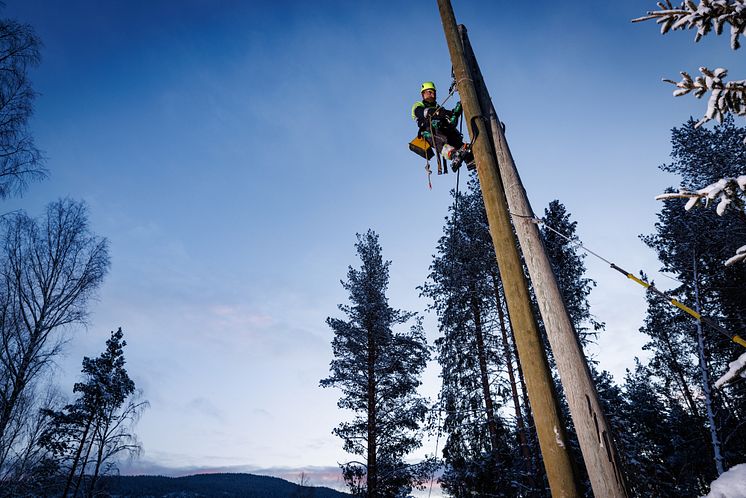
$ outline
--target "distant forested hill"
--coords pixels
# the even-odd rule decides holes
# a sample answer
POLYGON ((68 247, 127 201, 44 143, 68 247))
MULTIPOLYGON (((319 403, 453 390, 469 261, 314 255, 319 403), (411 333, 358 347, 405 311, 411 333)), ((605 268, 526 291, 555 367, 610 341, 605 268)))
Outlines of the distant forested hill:
POLYGON ((105 488, 112 497, 129 497, 210 498, 214 497, 229 498, 339 498, 352 496, 329 488, 319 487, 303 487, 279 478, 246 474, 225 474, 196 475, 176 478, 157 476, 112 476, 105 478, 105 488))

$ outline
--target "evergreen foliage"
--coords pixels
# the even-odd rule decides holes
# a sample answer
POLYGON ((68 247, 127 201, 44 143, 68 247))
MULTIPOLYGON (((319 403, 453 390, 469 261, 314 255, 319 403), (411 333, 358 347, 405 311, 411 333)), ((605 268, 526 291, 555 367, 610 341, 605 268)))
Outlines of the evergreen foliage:
MULTIPOLYGON (((700 351, 697 323, 688 316, 653 294, 649 293, 647 316, 641 331, 650 338, 644 348, 652 353, 648 366, 638 365, 635 372, 628 373, 624 390, 626 400, 624 422, 627 434, 624 443, 627 459, 634 472, 643 477, 632 484, 639 496, 699 496, 706 493, 710 482, 717 477, 715 457, 719 449, 726 468, 745 461, 744 447, 746 435, 743 409, 746 393, 742 387, 736 386, 707 394, 703 381, 705 373, 711 379, 717 378, 742 351, 727 338, 704 325, 703 347, 700 351), (713 413, 714 427, 709 423, 708 410, 713 413), (712 438, 717 438, 719 443, 716 447, 712 438)), ((659 214, 654 233, 642 237, 643 241, 657 252, 663 270, 674 275, 679 284, 667 293, 692 307, 698 305, 701 313, 717 321, 726 328, 742 334, 746 328, 746 265, 723 266, 722 262, 746 239, 746 225, 738 212, 725 212, 722 217, 703 210, 684 211, 682 199, 667 198, 659 214)), ((698 185, 713 183, 723 176, 733 176, 746 169, 746 154, 742 142, 746 130, 735 126, 732 117, 726 117, 721 124, 709 129, 699 128, 692 119, 672 131, 672 163, 661 166, 663 170, 681 175, 680 188, 690 190, 698 185)))
MULTIPOLYGON (((585 254, 579 246, 581 242, 577 234, 577 222, 572 220, 571 215, 559 200, 552 200, 544 210, 540 232, 545 250, 557 282, 566 309, 581 346, 585 347, 594 340, 599 332, 604 329, 605 324, 597 320, 590 310, 589 297, 591 291, 597 285, 595 281, 586 277, 585 254)), ((573 422, 568 404, 546 333, 545 327, 532 291, 537 320, 544 340, 556 390, 559 394, 559 399, 563 417, 567 424, 567 439, 577 465, 578 475, 587 492, 591 493, 591 484, 584 465, 577 434, 573 422)), ((592 378, 598 392, 600 403, 615 433, 615 440, 618 426, 608 414, 614 412, 619 398, 618 389, 607 371, 599 371, 591 362, 589 366, 592 378)))
MULTIPOLYGON (((740 37, 746 34, 746 0, 700 0, 698 5, 692 0, 684 0, 678 7, 674 7, 670 0, 665 0, 665 4, 661 1, 657 2, 660 10, 648 12, 646 16, 632 20, 636 22, 654 19, 661 25, 661 33, 665 34, 671 30, 696 29, 695 42, 711 32, 721 36, 725 27, 730 27, 730 46, 734 51, 740 48, 740 37)), ((694 126, 698 126, 713 119, 720 123, 730 113, 742 116, 746 115, 746 80, 723 82, 728 73, 724 67, 711 70, 705 67, 699 67, 702 76, 692 78, 687 72, 681 71, 682 78, 679 82, 668 80, 663 80, 677 86, 673 96, 681 96, 692 92, 698 99, 709 93, 707 109, 703 118, 694 126)))
MULTIPOLYGON (((746 286, 746 265, 723 266, 722 261, 735 252, 736 248, 746 242, 746 224, 742 214, 727 211, 723 216, 714 216, 706 211, 696 210, 687 213, 681 209, 681 199, 666 200, 659 214, 654 233, 643 237, 643 241, 655 250, 663 265, 661 270, 673 273, 681 284, 673 292, 685 302, 694 303, 694 265, 696 261, 698 277, 697 282, 703 314, 721 320, 726 327, 746 332, 746 301, 742 298, 746 286)), ((746 136, 746 129, 735 126, 731 117, 711 130, 694 127, 692 120, 672 132, 673 163, 662 166, 663 170, 681 174, 681 185, 686 188, 699 183, 711 183, 721 176, 728 176, 746 168, 746 151, 739 141, 740 137, 746 136)), ((710 330, 707 335, 708 359, 717 373, 727 370, 727 363, 735 359, 737 351, 726 338, 710 330)))
POLYGON ((105 352, 95 358, 83 357, 83 381, 75 384, 73 391, 80 394, 75 401, 58 412, 47 410, 46 414, 52 421, 39 443, 49 450, 52 460, 57 466, 63 483, 62 496, 76 496, 80 490, 90 497, 98 492, 100 476, 116 469, 116 460, 120 453, 138 454, 140 447, 132 430, 132 426, 148 403, 138 401, 135 386, 125 367, 123 331, 119 329, 107 339, 105 352))
POLYGON ((500 409, 510 397, 523 425, 522 408, 518 397, 515 376, 511 375, 512 385, 500 374, 512 366, 512 346, 500 339, 499 327, 508 328, 500 289, 501 284, 480 189, 476 180, 472 177, 466 193, 454 195, 454 201, 431 265, 428 280, 421 288, 422 294, 432 300, 430 308, 437 313, 442 336, 436 341, 442 381, 440 400, 442 421, 440 429, 447 435, 443 450, 445 466, 440 485, 452 496, 494 495, 499 496, 516 496, 521 486, 530 487, 530 455, 520 453, 521 447, 516 431, 522 430, 522 447, 526 450, 527 438, 525 426, 517 427, 500 415, 500 409))
POLYGON ((384 261, 377 234, 370 230, 365 235, 357 235, 356 251, 363 265, 358 269, 349 267, 347 279, 341 283, 349 293, 349 304, 338 306, 346 318, 327 318, 327 323, 334 332, 332 345, 334 358, 330 365, 331 375, 319 382, 322 387, 338 387, 343 392, 337 406, 355 413, 353 421, 343 422, 333 431, 344 441, 344 451, 365 457, 366 462, 348 462, 342 466, 344 477, 354 494, 371 498, 403 496, 426 479, 428 465, 407 465, 402 458, 421 445, 420 427, 428 411, 427 402, 416 393, 429 355, 421 320, 415 313, 395 309, 389 306, 387 295, 390 261, 384 261), (408 330, 396 332, 393 328, 414 321, 408 330))
MULTIPOLYGON (((507 316, 500 278, 480 189, 477 180, 472 178, 465 193, 456 196, 433 259, 428 280, 421 288, 422 294, 432 300, 430 308, 437 313, 442 337, 436 341, 442 381, 441 400, 442 420, 441 429, 446 436, 443 452, 445 468, 441 481, 442 487, 452 496, 490 495, 505 496, 539 495, 546 492, 545 476, 540 473, 535 431, 531 424, 524 388, 519 388, 520 366, 514 363, 512 332, 507 316), (508 404, 513 404, 514 419, 505 416, 508 404)), ((583 257, 573 243, 545 228, 542 232, 548 255, 573 322, 583 343, 604 326, 589 313, 588 296, 595 282, 585 277, 583 257)), ((576 224, 559 201, 553 201, 545 211, 545 223, 572 241, 577 241, 576 224)), ((607 373, 598 375, 609 382, 608 391, 615 389, 607 373)))
POLYGON ((621 449, 626 455, 626 466, 628 474, 635 477, 628 480, 634 496, 644 497, 651 496, 695 496, 691 494, 678 494, 683 481, 677 480, 673 477, 677 472, 672 465, 678 451, 671 424, 672 414, 665 400, 669 398, 656 382, 652 372, 637 360, 635 370, 626 374, 624 388, 624 402, 617 405, 617 421, 624 429, 621 433, 621 449))
POLYGON ((604 328, 604 324, 597 321, 590 311, 588 297, 592 289, 597 284, 594 280, 585 277, 586 268, 584 262, 585 254, 581 253, 575 243, 579 243, 579 239, 576 234, 577 222, 570 219, 570 215, 564 205, 557 200, 552 200, 544 211, 543 223, 540 229, 546 252, 555 275, 571 321, 583 345, 585 345, 596 336, 597 332, 604 328))

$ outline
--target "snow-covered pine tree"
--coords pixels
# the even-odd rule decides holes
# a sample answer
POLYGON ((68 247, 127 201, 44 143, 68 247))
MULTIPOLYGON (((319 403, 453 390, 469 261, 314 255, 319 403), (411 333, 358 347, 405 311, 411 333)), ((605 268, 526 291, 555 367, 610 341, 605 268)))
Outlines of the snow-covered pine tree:
MULTIPOLYGON (((707 491, 707 483, 717 477, 716 456, 728 454, 722 451, 730 445, 722 445, 724 430, 738 439, 738 427, 724 427, 723 422, 722 398, 709 399, 703 395, 696 324, 688 317, 654 293, 648 293, 648 309, 645 325, 639 330, 652 339, 643 347, 652 353, 649 365, 646 369, 652 378, 650 382, 657 382, 667 408, 668 426, 676 445, 669 456, 660 455, 669 474, 676 477, 676 484, 681 496, 699 496, 707 491), (707 408, 708 402, 715 413, 714 418, 708 417, 707 408)), ((709 363, 713 360, 712 348, 709 344, 705 352, 709 363)))
POLYGON ((659 380, 649 368, 645 366, 636 358, 634 371, 627 370, 623 391, 623 401, 617 405, 614 414, 615 422, 620 426, 620 450, 625 454, 628 474, 635 477, 630 480, 630 489, 634 496, 642 498, 656 496, 693 496, 693 494, 682 495, 678 492, 684 479, 679 479, 680 468, 676 468, 671 464, 675 461, 680 461, 677 455, 679 441, 671 424, 672 417, 667 400, 673 399, 666 394, 666 389, 659 384, 659 380))
MULTIPOLYGON (((717 35, 722 34, 724 27, 730 26, 731 49, 740 49, 740 37, 746 34, 746 0, 700 0, 699 5, 692 0, 685 0, 675 9, 670 0, 658 1, 659 11, 649 11, 646 16, 633 20, 633 22, 656 19, 663 34, 671 30, 696 28, 695 43, 713 30, 717 35)), ((703 118, 692 125, 696 128, 712 119, 723 125, 725 118, 733 115, 746 116, 746 80, 723 82, 728 72, 724 67, 711 70, 706 67, 699 67, 702 76, 693 78, 686 72, 681 71, 681 81, 663 80, 676 85, 674 96, 681 96, 692 92, 698 99, 709 93, 707 109, 703 118)), ((686 206, 687 211, 701 201, 707 204, 717 198, 717 214, 722 216, 728 207, 734 208, 742 218, 746 220, 744 209, 746 198, 746 169, 740 168, 731 175, 723 175, 712 178, 707 182, 690 185, 688 189, 682 189, 676 194, 670 192, 657 196, 659 200, 681 197, 690 198, 686 206)), ((746 245, 740 245, 725 261, 726 266, 746 262, 746 245)), ((742 144, 746 144, 746 134, 741 133, 742 144)), ((731 158, 725 157, 722 165, 727 165, 731 158)))
MULTIPOLYGON (((577 234, 577 223, 559 200, 552 200, 544 210, 540 231, 545 249, 571 321, 582 346, 587 346, 605 326, 590 312, 589 295, 597 283, 586 276, 585 255, 579 246, 581 242, 577 234)), ((599 371, 591 363, 589 367, 599 396, 599 400, 613 428, 618 432, 617 419, 614 415, 618 409, 619 390, 608 371, 599 371)), ((569 422, 568 437, 586 487, 590 490, 590 483, 584 466, 579 444, 565 395, 554 364, 554 358, 550 348, 547 348, 556 388, 561 395, 560 399, 564 417, 569 422)), ((543 320, 539 320, 544 338, 545 336, 543 320)))
POLYGON ((499 326, 506 326, 507 320, 500 320, 502 301, 499 289, 499 277, 480 190, 476 180, 471 179, 466 192, 455 198, 430 268, 429 280, 422 286, 422 295, 432 299, 431 309, 436 311, 442 336, 436 342, 443 386, 441 391, 442 429, 447 436, 443 451, 446 467, 441 480, 442 487, 452 496, 485 495, 516 492, 516 485, 530 483, 530 476, 523 475, 530 467, 523 416, 516 416, 517 430, 524 433, 519 437, 510 436, 507 422, 500 416, 499 409, 511 392, 517 415, 522 413, 514 374, 504 377, 502 369, 512 373, 512 347, 502 337, 499 326), (510 448, 522 448, 524 455, 510 448))
MULTIPOLYGON (((743 212, 726 211, 720 217, 702 210, 693 210, 687 213, 682 208, 682 199, 666 199, 660 213, 655 233, 644 238, 645 242, 656 250, 665 270, 674 273, 683 284, 680 290, 682 299, 690 303, 695 303, 693 263, 696 262, 698 277, 696 282, 701 298, 704 314, 719 319, 726 328, 741 334, 746 333, 746 301, 742 298, 746 286, 746 264, 722 266, 722 261, 735 252, 746 240, 746 225, 743 212)), ((672 163, 661 166, 664 170, 681 175, 681 189, 691 190, 693 185, 710 183, 719 178, 733 176, 738 171, 746 171, 746 149, 739 143, 746 134, 746 129, 734 126, 733 117, 727 117, 722 124, 709 129, 697 128, 692 120, 672 131, 672 163)), ((705 329, 706 360, 710 368, 711 377, 716 377, 728 370, 728 364, 742 352, 726 338, 705 329)), ((727 419, 733 416, 729 410, 722 415, 727 419)), ((722 396, 729 396, 727 391, 722 396)))
MULTIPOLYGON (((674 202, 688 210, 700 203, 705 204, 717 202, 717 211, 721 221, 715 221, 713 229, 710 234, 722 242, 721 261, 726 259, 726 266, 744 266, 734 264, 746 260, 746 215, 744 208, 746 181, 746 149, 740 141, 746 136, 746 128, 735 126, 733 116, 727 116, 721 124, 715 126, 710 130, 697 127, 695 122, 691 119, 679 128, 672 129, 672 163, 661 165, 662 170, 681 175, 681 182, 677 192, 672 189, 667 193, 657 196, 659 200, 674 202), (680 197, 689 199, 687 203, 673 200, 680 197)), ((698 210, 691 210, 693 214, 698 210)))
MULTIPOLYGON (((721 264, 725 251, 731 251, 732 235, 721 229, 728 224, 741 232, 746 226, 732 214, 718 217, 704 211, 684 212, 679 198, 666 201, 655 226, 656 233, 642 238, 648 245, 655 249, 665 271, 673 273, 681 285, 670 292, 681 301, 694 306, 699 302, 701 312, 737 333, 743 334, 746 314, 746 303, 743 299, 743 291, 746 287, 746 267, 739 265, 725 267, 721 264), (720 241, 710 234, 726 234, 720 241)), ((659 325, 647 328, 646 333, 655 339, 650 346, 655 358, 665 356, 681 368, 672 368, 676 376, 673 380, 679 384, 691 413, 697 413, 702 426, 711 432, 703 435, 704 440, 713 440, 708 446, 711 457, 719 445, 724 467, 743 462, 745 456, 742 450, 746 433, 743 428, 743 415, 730 407, 746 402, 746 394, 742 389, 726 390, 708 394, 710 382, 729 369, 727 365, 743 352, 741 348, 722 335, 706 327, 702 328, 703 338, 699 343, 697 323, 665 302, 657 308, 649 307, 649 317, 658 317, 659 325), (691 372, 686 380, 680 371, 691 372), (662 316, 663 310, 670 317, 664 320, 662 316), (714 423, 707 421, 704 417, 714 418, 714 423), (685 350, 675 350, 677 345, 685 350)), ((665 369, 658 373, 665 377, 665 369)))
POLYGON ((342 422, 333 432, 344 441, 345 452, 364 457, 364 462, 351 461, 342 465, 344 477, 354 494, 372 498, 405 496, 428 476, 426 465, 407 465, 403 458, 421 445, 421 427, 428 410, 426 400, 416 394, 429 354, 421 321, 415 313, 394 309, 389 305, 386 293, 388 287, 390 261, 384 261, 378 235, 370 229, 365 235, 357 235, 356 249, 362 264, 359 269, 349 267, 346 280, 341 283, 349 293, 349 304, 338 306, 345 318, 327 318, 327 323, 335 333, 332 345, 334 357, 330 365, 331 375, 319 382, 322 387, 338 387, 343 391, 337 406, 355 413, 351 421, 342 422), (393 328, 413 321, 409 329, 397 332, 393 328))

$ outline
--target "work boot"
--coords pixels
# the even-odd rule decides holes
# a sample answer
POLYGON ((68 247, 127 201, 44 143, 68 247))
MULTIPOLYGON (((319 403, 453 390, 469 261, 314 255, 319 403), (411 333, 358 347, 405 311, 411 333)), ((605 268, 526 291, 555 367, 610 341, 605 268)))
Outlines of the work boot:
POLYGON ((467 145, 463 145, 460 149, 454 151, 449 158, 452 162, 451 167, 453 172, 456 172, 460 167, 463 161, 469 157, 473 160, 473 156, 467 145))
POLYGON ((468 151, 469 152, 465 155, 464 160, 466 162, 467 168, 470 172, 476 169, 476 166, 475 159, 472 152, 468 151))

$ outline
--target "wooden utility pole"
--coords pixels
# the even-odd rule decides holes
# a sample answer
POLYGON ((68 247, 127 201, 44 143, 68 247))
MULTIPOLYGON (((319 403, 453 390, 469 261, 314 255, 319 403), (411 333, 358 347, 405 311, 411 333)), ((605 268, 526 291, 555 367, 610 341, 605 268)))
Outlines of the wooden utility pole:
POLYGON ((472 149, 476 160, 480 186, 483 196, 492 239, 496 254, 519 356, 526 381, 529 399, 534 416, 539 442, 550 487, 553 497, 580 497, 565 432, 546 357, 531 308, 527 284, 510 221, 505 196, 497 167, 496 159, 465 58, 454 14, 449 0, 437 0, 455 76, 465 115, 474 142, 472 149))
POLYGON ((611 430, 604 413, 584 354, 571 321, 536 224, 532 220, 534 215, 505 137, 502 125, 499 121, 464 26, 459 26, 464 49, 481 108, 489 122, 489 126, 508 206, 534 289, 541 314, 559 373, 592 487, 596 498, 623 498, 628 496, 624 474, 620 465, 611 430))

